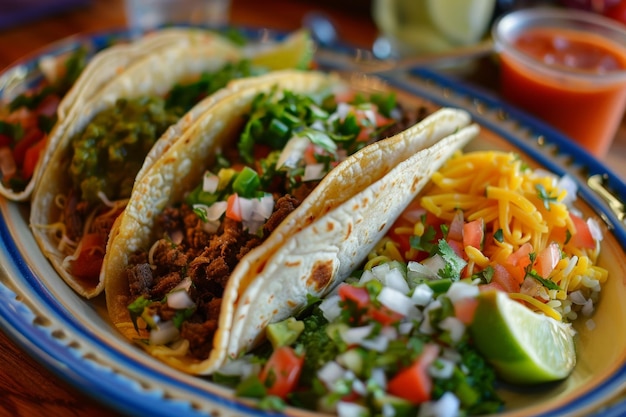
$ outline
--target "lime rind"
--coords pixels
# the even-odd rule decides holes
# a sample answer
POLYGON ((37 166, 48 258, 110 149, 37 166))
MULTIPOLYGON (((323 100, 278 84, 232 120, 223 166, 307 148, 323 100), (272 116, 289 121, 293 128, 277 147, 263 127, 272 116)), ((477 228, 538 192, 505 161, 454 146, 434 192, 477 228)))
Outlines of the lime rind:
POLYGON ((281 42, 264 47, 254 52, 250 58, 251 62, 256 66, 268 68, 270 70, 295 69, 308 69, 312 63, 315 49, 315 44, 308 30, 304 29, 300 29, 288 35, 281 42))
POLYGON ((475 316, 470 328, 471 333, 477 348, 494 367, 500 378, 509 383, 529 385, 556 381, 566 378, 572 371, 576 363, 576 354, 574 340, 574 331, 570 324, 563 323, 541 314, 535 313, 520 303, 509 298, 506 293, 498 291, 491 291, 480 294, 475 316))

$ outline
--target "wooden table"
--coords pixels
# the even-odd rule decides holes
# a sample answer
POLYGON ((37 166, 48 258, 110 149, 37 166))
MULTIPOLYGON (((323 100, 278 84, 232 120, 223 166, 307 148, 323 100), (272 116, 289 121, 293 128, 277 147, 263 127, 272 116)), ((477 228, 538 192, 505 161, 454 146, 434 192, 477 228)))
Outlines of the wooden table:
MULTIPOLYGON (((31 358, 4 335, 0 332, 0 416, 84 416, 95 417, 116 415, 113 411, 98 401, 84 394, 55 375, 31 358)), ((232 0, 230 15, 232 24, 256 27, 269 27, 282 30, 293 30, 300 26, 305 13, 314 9, 326 13, 337 25, 341 39, 358 46, 369 47, 375 38, 376 29, 369 15, 368 2, 362 1, 341 2, 305 0, 232 0)), ((77 33, 125 27, 124 0, 92 0, 90 5, 0 32, 0 69, 52 42, 77 33)), ((626 177, 626 125, 624 123, 605 162, 622 177, 626 177)))

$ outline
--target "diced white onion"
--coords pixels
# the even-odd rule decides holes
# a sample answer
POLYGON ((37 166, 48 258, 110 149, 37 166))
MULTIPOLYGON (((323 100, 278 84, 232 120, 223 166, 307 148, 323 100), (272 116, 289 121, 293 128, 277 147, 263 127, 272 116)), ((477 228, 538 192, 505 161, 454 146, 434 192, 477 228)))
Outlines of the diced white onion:
POLYGON ((373 329, 373 325, 365 325, 367 326, 354 327, 343 329, 340 333, 341 338, 349 345, 354 344, 360 345, 362 341, 369 337, 373 329))
POLYGON ((372 272, 375 276, 385 287, 389 287, 394 289, 406 295, 409 291, 409 287, 407 282, 402 273, 399 269, 395 268, 391 268, 388 263, 384 263, 372 268, 372 272))
POLYGON ((415 308, 411 299, 403 293, 393 288, 389 287, 383 287, 379 294, 378 293, 377 299, 380 303, 389 309, 405 317, 409 312, 411 308, 415 308))
POLYGON ((479 287, 465 282, 456 281, 452 283, 446 294, 449 299, 454 303, 461 299, 466 298, 473 298, 479 295, 479 287))
POLYGON ((569 297, 572 302, 573 303, 577 305, 583 305, 585 304, 587 300, 586 299, 580 290, 576 290, 576 291, 569 293, 569 297))
POLYGON ((356 393, 362 396, 366 396, 367 394, 367 388, 364 382, 359 379, 355 377, 352 381, 352 390, 356 393))
POLYGON ((215 193, 218 189, 219 181, 219 177, 208 170, 204 175, 203 179, 203 183, 202 190, 206 192, 215 193))
POLYGON ((164 345, 174 340, 179 336, 179 332, 172 320, 160 323, 157 328, 150 330, 149 343, 152 345, 164 345))
POLYGON ((459 413, 460 401, 452 392, 446 392, 436 401, 429 401, 421 404, 417 417, 456 417, 459 413))
POLYGON ((284 166, 288 168, 296 168, 298 164, 303 158, 305 152, 310 143, 309 139, 305 137, 295 136, 288 140, 280 155, 276 164, 276 168, 279 169, 284 166))
POLYGON ((186 290, 182 289, 174 290, 167 295, 167 304, 170 308, 177 309, 186 309, 195 307, 195 303, 191 298, 186 290))
POLYGON ((339 401, 337 404, 337 415, 340 417, 360 417, 368 415, 369 411, 366 407, 354 402, 339 401))
POLYGON ((465 333, 466 325, 459 320, 455 317, 450 316, 445 318, 439 322, 439 326, 441 329, 449 331, 451 339, 455 343, 461 340, 461 339, 465 333))
POLYGON ((587 220, 587 224, 589 228, 591 236, 592 236, 595 241, 602 241, 603 239, 603 234, 601 229, 596 219, 594 218, 588 218, 587 220))
POLYGON ((329 361, 321 368, 317 372, 317 376, 320 380, 328 389, 332 389, 335 385, 338 380, 342 378, 346 370, 342 367, 335 361, 329 361))
POLYGON ((442 358, 438 358, 429 366, 428 371, 429 375, 435 378, 447 379, 451 377, 454 371, 455 363, 447 359, 442 358))
POLYGON ((564 204, 569 208, 577 198, 577 191, 578 187, 575 181, 572 177, 568 175, 563 175, 557 182, 556 187, 561 190, 565 190, 566 194, 562 202, 564 204))
POLYGON ((182 242, 184 238, 184 234, 182 230, 178 229, 178 230, 173 231, 170 236, 171 242, 177 245, 178 245, 182 242))
POLYGON ((305 181, 311 181, 318 180, 324 177, 325 173, 325 164, 321 163, 314 164, 310 164, 306 165, 304 174, 302 180, 305 181))
POLYGON ((380 334, 372 338, 370 338, 373 329, 373 325, 365 325, 367 326, 354 327, 340 330, 340 335, 343 341, 349 345, 355 344, 374 351, 383 352, 387 349, 389 339, 382 334, 380 334))
POLYGON ((421 323, 419 329, 421 333, 428 334, 433 334, 435 330, 432 326, 430 320, 430 316, 429 312, 434 309, 440 308, 442 303, 438 300, 434 300, 429 304, 425 307, 423 314, 425 319, 421 323))
POLYGON ((352 108, 352 106, 346 103, 342 102, 337 104, 337 108, 335 113, 337 117, 341 120, 345 119, 346 116, 351 112, 352 108))
POLYGON ((332 322, 340 316, 342 309, 339 303, 341 298, 340 296, 335 294, 335 295, 328 296, 322 300, 322 302, 318 305, 323 314, 324 318, 330 322, 332 322))
POLYGON ((429 304, 433 299, 434 290, 426 284, 422 283, 415 288, 411 297, 413 303, 419 306, 425 306, 429 304))
POLYGON ((387 384, 387 380, 386 375, 384 369, 380 368, 373 368, 371 372, 370 383, 374 384, 378 387, 384 390, 386 390, 387 384))
POLYGON ((593 301, 592 299, 588 299, 584 305, 581 311, 583 315, 587 317, 591 316, 594 310, 594 306, 593 301))
POLYGON ((399 324, 398 329, 399 333, 403 335, 407 335, 412 331, 414 326, 414 322, 412 320, 410 321, 403 322, 399 324))
POLYGON ((426 279, 433 280, 438 278, 437 271, 433 271, 431 268, 420 263, 415 261, 410 261, 407 265, 407 279, 409 283, 413 282, 418 282, 421 280, 426 279))
POLYGON ((422 261, 422 265, 426 266, 436 276, 438 276, 438 271, 445 268, 446 262, 441 255, 437 254, 422 261))
POLYGON ((375 275, 373 274, 371 270, 367 269, 365 270, 364 270, 359 280, 359 283, 362 284, 376 279, 375 275))
POLYGON ((208 221, 218 221, 226 211, 227 207, 227 201, 217 201, 209 206, 202 204, 194 204, 192 209, 199 209, 203 211, 208 221))

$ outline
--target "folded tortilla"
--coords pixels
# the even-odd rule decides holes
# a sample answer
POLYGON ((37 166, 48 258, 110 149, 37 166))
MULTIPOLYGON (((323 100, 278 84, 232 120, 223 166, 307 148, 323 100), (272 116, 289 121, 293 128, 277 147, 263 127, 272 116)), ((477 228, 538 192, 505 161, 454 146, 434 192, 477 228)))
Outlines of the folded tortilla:
MULTIPOLYGON (((91 272, 89 280, 72 272, 72 265, 81 249, 82 237, 90 233, 85 229, 77 242, 67 242, 62 223, 65 198, 73 187, 68 171, 70 162, 73 139, 84 131, 98 114, 114 106, 119 99, 129 99, 151 96, 164 96, 177 84, 194 79, 201 74, 215 72, 229 63, 240 61, 244 56, 249 57, 250 52, 239 47, 223 37, 199 31, 168 32, 167 36, 150 38, 143 41, 149 45, 159 45, 150 53, 144 53, 80 105, 80 111, 69 112, 69 121, 54 146, 51 154, 41 173, 46 180, 38 183, 32 198, 30 221, 31 228, 40 247, 65 282, 79 294, 87 298, 96 297, 104 288, 103 274, 91 272)), ((199 102, 178 121, 167 129, 146 155, 142 167, 136 172, 125 173, 130 182, 142 176, 145 171, 202 114, 219 100, 222 93, 218 91, 199 102)), ((113 219, 127 202, 119 200, 113 203, 110 214, 113 219)), ((109 64, 114 60, 125 60, 114 54, 109 64)), ((109 205, 105 195, 102 203, 109 205)), ((104 244, 98 250, 104 252, 104 244)), ((247 81, 235 85, 243 86, 247 81)), ((107 72, 112 69, 107 64, 107 72)))
MULTIPOLYGON (((306 300, 306 294, 322 294, 334 287, 367 253, 445 159, 477 134, 477 129, 466 112, 454 109, 442 109, 402 133, 367 146, 342 162, 329 172, 314 190, 269 236, 265 241, 242 258, 228 279, 222 300, 218 325, 208 359, 191 359, 185 339, 173 346, 140 344, 154 356, 176 368, 192 374, 210 374, 227 359, 249 349, 262 337, 262 330, 268 322, 289 315, 306 300)), ((104 267, 107 307, 111 320, 126 337, 135 341, 139 336, 128 309, 131 298, 127 273, 133 254, 140 250, 147 251, 160 236, 155 236, 155 218, 167 207, 175 205, 202 179, 204 173, 215 161, 217 152, 235 141, 244 116, 259 93, 268 93, 275 89, 304 94, 312 94, 346 85, 336 75, 293 71, 271 76, 271 82, 249 86, 223 99, 204 114, 138 180, 126 209, 116 222, 108 244, 104 267)))
POLYGON ((24 189, 20 191, 16 191, 0 183, 0 194, 6 198, 15 201, 25 201, 30 198, 36 185, 40 181, 44 168, 49 162, 53 153, 69 128, 75 115, 83 112, 83 106, 105 86, 122 73, 135 62, 150 54, 154 54, 161 50, 178 46, 197 45, 209 43, 220 36, 212 32, 195 29, 182 29, 173 28, 151 33, 133 43, 116 44, 97 53, 91 58, 70 90, 65 94, 57 108, 57 120, 52 130, 46 139, 47 143, 44 150, 40 156, 32 177, 24 189))

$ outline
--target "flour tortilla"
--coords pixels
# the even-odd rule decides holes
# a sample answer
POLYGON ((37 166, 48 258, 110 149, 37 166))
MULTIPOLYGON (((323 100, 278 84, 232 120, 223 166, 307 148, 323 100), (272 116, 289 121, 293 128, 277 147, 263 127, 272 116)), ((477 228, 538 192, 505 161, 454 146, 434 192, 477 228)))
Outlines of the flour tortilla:
MULTIPOLYGON (((71 120, 67 124, 66 128, 54 147, 48 161, 43 167, 41 174, 46 180, 38 182, 32 196, 30 220, 31 229, 40 247, 65 282, 79 294, 87 298, 96 297, 104 288, 104 283, 101 278, 98 282, 86 282, 75 278, 63 262, 69 253, 59 248, 59 239, 53 232, 51 226, 61 218, 61 210, 56 203, 56 197, 67 195, 72 183, 67 167, 73 137, 83 131, 95 116, 107 108, 114 105, 118 98, 132 98, 148 95, 164 95, 176 84, 204 72, 209 72, 220 69, 227 63, 241 59, 241 50, 222 37, 214 37, 207 41, 182 43, 162 48, 135 61, 82 105, 81 112, 70 113, 71 120), (176 65, 166 65, 175 61, 176 65)), ((149 154, 144 165, 153 163, 163 151, 169 147, 172 141, 176 138, 219 98, 219 94, 205 99, 180 119, 178 123, 167 130, 149 154)), ((143 167, 137 175, 143 173, 143 167)))
POLYGON ((146 56, 167 48, 206 44, 210 43, 220 36, 212 32, 195 29, 178 29, 172 28, 152 33, 132 43, 118 44, 102 50, 92 57, 72 87, 61 100, 57 109, 57 122, 47 138, 48 142, 37 163, 32 177, 24 190, 16 192, 0 183, 0 194, 6 198, 15 201, 25 201, 30 198, 36 185, 40 181, 44 168, 49 162, 54 151, 57 147, 71 124, 75 113, 83 113, 83 106, 105 86, 121 74, 134 63, 146 56))
MULTIPOLYGON (((307 305, 309 295, 321 298, 333 289, 361 264, 377 243, 445 161, 477 135, 480 129, 473 123, 431 146, 411 156, 415 132, 407 131, 394 139, 396 143, 378 143, 370 146, 369 155, 361 155, 363 160, 378 161, 391 159, 397 161, 396 167, 364 190, 344 202, 296 233, 285 223, 272 234, 269 246, 276 244, 278 248, 270 257, 261 253, 254 253, 266 264, 259 273, 253 274, 256 259, 252 256, 248 257, 229 279, 228 298, 234 301, 234 315, 228 314, 233 308, 229 303, 222 313, 224 317, 223 327, 231 329, 227 350, 228 358, 234 359, 256 346, 263 339, 266 326, 292 316, 307 305), (396 155, 411 155, 402 161, 396 155)), ((359 164, 336 172, 337 178, 329 179, 335 184, 346 183, 361 174, 359 164)), ((324 194, 332 190, 332 184, 325 188, 320 184, 303 209, 311 213, 316 202, 327 201, 324 194)))
MULTIPOLYGON (((268 296, 256 289, 283 260, 285 244, 294 245, 290 239, 302 239, 306 236, 314 238, 307 243, 309 253, 325 253, 336 265, 339 260, 345 264, 324 275, 326 283, 320 291, 333 286, 340 277, 336 271, 346 272, 345 259, 360 251, 356 246, 372 244, 384 229, 384 223, 391 222, 391 217, 379 216, 369 197, 397 194, 405 198, 401 202, 395 197, 388 201, 401 203, 415 193, 422 182, 411 183, 418 174, 394 174, 395 182, 408 184, 408 188, 390 190, 394 182, 369 190, 372 186, 417 152, 469 125, 471 117, 463 110, 443 109, 401 134, 366 147, 337 166, 264 243, 245 256, 233 272, 225 290, 213 349, 208 359, 198 362, 187 357, 184 342, 175 349, 163 346, 143 346, 153 355, 174 367, 192 374, 209 374, 223 364, 229 352, 240 351, 243 344, 238 342, 229 350, 229 341, 247 334, 250 327, 246 324, 240 331, 238 322, 249 316, 248 311, 234 317, 235 309, 240 313, 249 294, 268 296), (323 242, 310 233, 339 213, 337 220, 352 225, 351 233, 325 234, 323 242), (323 247, 337 247, 331 253, 323 247), (238 332, 231 338, 231 327, 238 332), (351 234, 360 238, 356 242, 351 234)), ((130 301, 126 270, 131 255, 138 250, 147 250, 156 238, 153 233, 155 217, 166 207, 182 200, 184 194, 198 183, 207 167, 213 164, 216 151, 226 143, 236 140, 242 117, 250 107, 252 100, 261 92, 268 92, 277 85, 279 89, 304 94, 345 87, 337 76, 314 72, 290 71, 266 84, 259 83, 220 101, 207 112, 153 164, 137 183, 125 211, 118 219, 110 238, 104 265, 107 306, 112 322, 130 339, 138 338, 127 308, 130 301)), ((289 257, 296 277, 309 275, 317 266, 289 257), (294 268, 297 261, 302 269, 294 268)), ((438 147, 449 152, 464 143, 461 139, 453 139, 438 147)), ((419 172, 428 172, 439 160, 425 158, 426 167, 414 168, 419 172)), ((285 309, 280 291, 274 298, 278 310, 285 309)), ((458 137, 468 138, 475 132, 475 127, 467 131, 458 137)), ((399 212, 395 206, 386 210, 392 215, 399 212)), ((300 285, 301 296, 306 298, 307 289, 300 285)), ((444 159, 439 153, 428 156, 444 159)))

